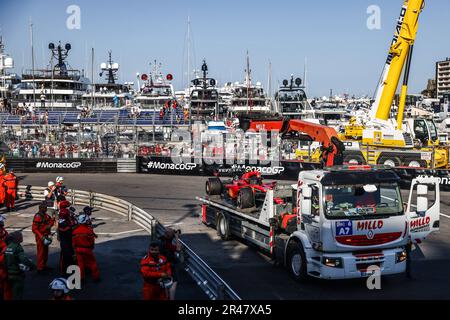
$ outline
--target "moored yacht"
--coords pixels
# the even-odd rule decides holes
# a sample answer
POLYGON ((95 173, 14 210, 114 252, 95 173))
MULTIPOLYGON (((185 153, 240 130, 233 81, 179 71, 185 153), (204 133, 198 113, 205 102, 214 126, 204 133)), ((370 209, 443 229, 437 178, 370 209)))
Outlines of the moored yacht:
POLYGON ((119 64, 112 61, 112 52, 109 50, 108 57, 108 61, 100 64, 101 70, 100 77, 105 76, 106 83, 93 84, 88 92, 83 95, 83 107, 92 106, 96 109, 119 108, 131 103, 133 99, 132 91, 129 84, 123 84, 117 83, 117 73, 119 69, 119 64))
POLYGON ((2 104, 6 103, 10 103, 10 101, 16 97, 20 83, 20 77, 14 73, 10 73, 6 70, 14 68, 14 59, 5 53, 5 46, 2 38, 0 35, 0 101, 2 104))
POLYGON ((160 70, 162 64, 157 64, 156 59, 153 64, 152 70, 149 75, 145 74, 140 75, 140 80, 144 81, 134 99, 134 101, 141 109, 145 110, 146 109, 157 110, 157 111, 176 100, 174 88, 171 82, 173 78, 172 74, 167 74, 165 78, 160 70))
POLYGON ((305 92, 305 88, 302 84, 301 78, 296 78, 294 81, 294 77, 292 74, 290 80, 283 80, 283 84, 278 90, 275 94, 274 100, 276 108, 276 112, 285 117, 288 117, 292 119, 303 119, 307 118, 309 119, 314 118, 314 110, 309 103, 305 92))
POLYGON ((227 115, 229 118, 245 116, 263 116, 269 114, 272 110, 270 98, 267 97, 260 82, 252 83, 251 73, 249 59, 247 54, 247 64, 245 80, 243 83, 236 82, 232 84, 227 88, 231 93, 231 97, 229 97, 227 108, 227 115))
POLYGON ((70 68, 66 60, 71 49, 71 45, 68 42, 63 48, 60 42, 57 46, 50 42, 49 47, 51 54, 50 64, 46 69, 28 70, 23 73, 21 87, 17 101, 17 103, 22 104, 31 105, 35 108, 70 109, 74 108, 82 103, 82 97, 87 91, 90 81, 84 75, 84 71, 70 68))
POLYGON ((219 94, 216 85, 216 80, 212 78, 208 78, 208 67, 205 60, 204 62, 203 60, 202 69, 203 76, 192 80, 192 85, 189 89, 189 94, 188 105, 190 116, 192 120, 208 121, 214 119, 216 120, 223 117, 223 113, 219 106, 219 94))

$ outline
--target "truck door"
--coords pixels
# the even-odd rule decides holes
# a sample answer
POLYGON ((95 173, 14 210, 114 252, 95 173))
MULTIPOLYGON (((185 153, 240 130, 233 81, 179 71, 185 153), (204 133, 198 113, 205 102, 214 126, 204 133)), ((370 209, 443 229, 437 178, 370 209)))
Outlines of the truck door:
POLYGON ((412 182, 406 211, 409 227, 409 234, 412 242, 419 243, 434 231, 439 230, 440 208, 440 198, 439 179, 434 177, 416 177, 412 182))
POLYGON ((300 228, 306 231, 310 239, 313 243, 320 241, 320 231, 319 227, 320 219, 320 206, 321 208, 320 200, 321 198, 319 185, 315 184, 310 184, 308 185, 303 185, 299 192, 297 196, 300 200, 299 202, 300 206, 298 208, 299 221, 301 222, 300 228))

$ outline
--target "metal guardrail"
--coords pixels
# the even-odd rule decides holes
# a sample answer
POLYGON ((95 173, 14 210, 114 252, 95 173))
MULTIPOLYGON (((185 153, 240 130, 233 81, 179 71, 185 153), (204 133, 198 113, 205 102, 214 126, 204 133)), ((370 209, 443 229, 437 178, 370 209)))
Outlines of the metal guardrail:
MULTIPOLYGON (((151 214, 127 201, 122 199, 104 194, 94 192, 78 190, 69 190, 69 194, 67 197, 73 205, 91 206, 92 207, 106 210, 120 215, 126 217, 128 221, 133 221, 147 231, 153 239, 163 235, 165 231, 165 227, 156 220, 151 214)), ((211 300, 241 300, 238 294, 213 270, 185 243, 181 241, 183 248, 184 260, 183 264, 186 271, 211 300)), ((19 186, 18 191, 19 197, 28 200, 32 200, 43 201, 45 187, 33 186, 19 186)))

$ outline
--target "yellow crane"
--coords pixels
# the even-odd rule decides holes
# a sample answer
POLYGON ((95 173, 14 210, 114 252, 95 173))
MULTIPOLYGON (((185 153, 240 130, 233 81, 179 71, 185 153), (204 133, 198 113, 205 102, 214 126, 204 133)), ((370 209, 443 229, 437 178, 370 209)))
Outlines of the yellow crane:
POLYGON ((406 0, 403 5, 389 52, 377 92, 374 104, 372 105, 371 114, 374 118, 383 121, 388 121, 392 105, 403 68, 406 65, 404 77, 404 83, 402 87, 401 102, 399 106, 397 121, 397 128, 401 129, 404 110, 404 106, 407 90, 407 85, 413 48, 417 33, 419 16, 424 7, 424 0, 406 0))
POLYGON ((349 147, 355 151, 351 151, 345 160, 353 162, 367 162, 371 164, 387 164, 395 166, 429 167, 432 163, 436 167, 446 167, 448 163, 448 150, 440 146, 435 123, 431 120, 417 118, 404 120, 405 106, 412 55, 418 28, 419 17, 424 7, 424 0, 405 0, 403 4, 383 71, 378 86, 374 102, 367 119, 359 119, 353 118, 340 134, 340 139, 354 144, 349 147), (391 110, 402 72, 404 76, 396 120, 390 118, 391 110))

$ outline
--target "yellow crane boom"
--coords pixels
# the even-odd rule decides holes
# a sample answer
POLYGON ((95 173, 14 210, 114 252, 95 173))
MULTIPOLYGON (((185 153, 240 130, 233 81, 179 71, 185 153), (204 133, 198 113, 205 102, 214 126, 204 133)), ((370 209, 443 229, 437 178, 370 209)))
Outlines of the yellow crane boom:
MULTIPOLYGON (((405 0, 397 23, 393 39, 382 75, 381 82, 379 83, 375 101, 371 109, 371 117, 378 120, 388 121, 392 104, 399 82, 400 78, 405 62, 410 62, 413 44, 414 44, 418 28, 418 22, 419 16, 424 6, 424 0, 405 0)), ((404 105, 407 87, 407 81, 409 70, 409 65, 405 71, 405 79, 402 91, 403 107, 400 103, 397 122, 403 120, 404 105)), ((401 128, 401 123, 396 126, 401 128)))

